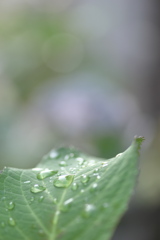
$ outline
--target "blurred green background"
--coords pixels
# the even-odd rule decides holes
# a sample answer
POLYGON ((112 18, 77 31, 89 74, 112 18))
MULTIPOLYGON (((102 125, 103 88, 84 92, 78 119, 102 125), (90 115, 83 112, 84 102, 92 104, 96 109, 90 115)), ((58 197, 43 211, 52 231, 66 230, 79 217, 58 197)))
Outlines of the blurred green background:
POLYGON ((142 0, 115 0, 111 1, 69 0, 38 1, 34 0, 1 0, 0 5, 0 170, 5 166, 21 168, 30 168, 35 166, 41 158, 45 154, 52 148, 63 145, 73 145, 86 153, 105 158, 110 158, 123 151, 129 146, 135 135, 143 135, 146 139, 142 149, 140 175, 136 192, 131 202, 130 209, 122 220, 112 240, 160 240, 160 152, 159 148, 160 138, 160 126, 159 122, 160 108, 160 85, 159 78, 160 48, 160 19, 158 9, 160 4, 156 1, 142 0))

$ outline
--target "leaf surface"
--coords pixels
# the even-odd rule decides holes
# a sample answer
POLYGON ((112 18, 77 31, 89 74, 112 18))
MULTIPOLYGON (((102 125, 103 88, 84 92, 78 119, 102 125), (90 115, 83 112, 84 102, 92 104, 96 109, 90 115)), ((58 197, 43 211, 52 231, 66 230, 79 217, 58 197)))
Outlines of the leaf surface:
POLYGON ((0 240, 60 240, 109 240, 120 218, 127 208, 128 203, 135 184, 137 173, 137 162, 139 155, 139 149, 143 138, 135 138, 131 146, 123 153, 119 154, 114 158, 106 160, 88 156, 72 148, 61 148, 57 150, 53 150, 43 158, 36 168, 27 170, 8 168, 4 168, 0 175, 0 240))

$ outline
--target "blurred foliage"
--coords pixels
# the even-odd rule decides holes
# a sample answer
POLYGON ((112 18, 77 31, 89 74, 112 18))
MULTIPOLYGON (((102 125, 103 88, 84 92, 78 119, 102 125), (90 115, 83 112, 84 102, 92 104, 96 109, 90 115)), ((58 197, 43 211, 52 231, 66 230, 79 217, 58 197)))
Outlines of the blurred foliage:
POLYGON ((0 39, 2 47, 1 50, 1 57, 3 61, 2 67, 4 67, 4 72, 14 83, 18 90, 22 101, 29 97, 29 96, 40 83, 48 78, 53 76, 53 71, 47 67, 43 60, 42 51, 43 46, 46 41, 53 35, 63 31, 63 23, 61 23, 59 19, 52 17, 52 18, 45 14, 37 14, 33 13, 26 13, 4 22, 1 22, 0 31, 1 39, 0 39))
POLYGON ((142 14, 135 13, 136 20, 128 19, 131 15, 124 15, 124 4, 116 4, 102 1, 96 2, 78 2, 73 3, 66 1, 63 8, 59 5, 61 1, 34 2, 27 0, 23 3, 17 2, 14 7, 8 0, 8 8, 0 5, 0 168, 7 166, 29 168, 35 165, 43 155, 56 145, 74 145, 81 150, 100 157, 108 158, 112 157, 118 152, 127 148, 133 136, 137 134, 144 135, 146 139, 142 164, 142 173, 139 186, 139 200, 155 204, 159 203, 159 147, 159 138, 155 136, 155 131, 159 135, 158 125, 150 111, 150 115, 143 110, 148 108, 148 103, 152 100, 146 85, 154 79, 146 79, 147 72, 154 63, 152 53, 148 40, 147 23, 142 14))

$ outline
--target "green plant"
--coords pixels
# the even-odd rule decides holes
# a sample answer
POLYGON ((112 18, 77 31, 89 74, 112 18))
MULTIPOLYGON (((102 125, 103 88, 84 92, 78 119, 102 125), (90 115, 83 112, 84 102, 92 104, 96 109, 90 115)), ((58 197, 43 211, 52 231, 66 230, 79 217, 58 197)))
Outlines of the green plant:
POLYGON ((42 160, 34 169, 25 170, 19 169, 5 168, 1 171, 0 178, 0 240, 9 240, 13 239, 18 240, 59 240, 106 240, 110 239, 117 224, 120 218, 126 209, 130 197, 134 187, 137 174, 137 166, 138 152, 143 138, 140 137, 135 139, 130 147, 123 153, 119 154, 113 159, 105 160, 87 156, 72 148, 61 148, 57 150, 53 150, 47 155, 42 160))

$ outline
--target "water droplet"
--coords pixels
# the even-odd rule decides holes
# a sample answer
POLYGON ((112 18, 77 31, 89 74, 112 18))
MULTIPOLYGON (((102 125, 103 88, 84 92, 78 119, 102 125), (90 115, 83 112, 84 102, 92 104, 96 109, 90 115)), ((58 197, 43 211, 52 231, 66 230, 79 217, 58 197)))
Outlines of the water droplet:
POLYGON ((104 167, 108 166, 108 162, 103 162, 102 165, 102 167, 104 167))
POLYGON ((16 224, 15 220, 11 217, 10 217, 8 221, 9 225, 11 226, 15 226, 16 224))
POLYGON ((44 170, 37 174, 37 178, 40 180, 42 180, 48 177, 50 177, 58 173, 58 171, 50 170, 46 170, 48 169, 44 170))
POLYGON ((40 196, 39 198, 39 202, 42 202, 44 200, 44 196, 40 196))
POLYGON ((87 218, 91 216, 96 209, 94 205, 90 204, 85 204, 84 211, 82 212, 82 216, 85 218, 87 218))
POLYGON ((59 154, 56 150, 52 150, 49 155, 50 158, 53 159, 57 158, 59 155, 59 154))
POLYGON ((64 160, 68 160, 70 157, 71 156, 67 155, 64 157, 64 160))
POLYGON ((68 160, 72 158, 74 158, 75 154, 74 156, 74 153, 69 153, 71 154, 67 154, 64 158, 64 160, 68 160))
POLYGON ((71 198, 67 200, 64 202, 64 205, 68 205, 72 203, 73 202, 73 198, 71 198))
POLYGON ((121 153, 120 153, 115 156, 118 157, 119 157, 123 154, 121 153))
POLYGON ((72 158, 76 155, 74 153, 70 153, 70 157, 72 158))
POLYGON ((88 164, 88 166, 94 166, 95 164, 95 160, 90 160, 88 164))
POLYGON ((80 158, 76 158, 76 162, 77 160, 79 165, 83 165, 85 160, 84 159, 79 157, 80 158))
POLYGON ((62 161, 58 164, 61 166, 66 166, 67 165, 65 161, 62 161))
MULTIPOLYGON (((60 170, 65 171, 65 168, 63 167, 60 168, 62 169, 60 170)), ((62 172, 61 173, 62 175, 62 172)))
POLYGON ((77 190, 78 189, 78 185, 75 181, 72 185, 72 190, 77 190))
POLYGON ((7 203, 7 209, 9 210, 13 210, 15 206, 15 205, 13 201, 9 201, 11 202, 7 203))
POLYGON ((74 177, 74 175, 64 175, 57 177, 54 181, 54 185, 55 187, 59 187, 62 188, 62 187, 66 188, 70 186, 73 181, 74 177))
POLYGON ((31 182, 32 181, 26 181, 23 183, 27 184, 31 182))
POLYGON ((29 203, 30 204, 36 199, 33 197, 31 197, 29 203))
POLYGON ((97 189, 98 185, 97 183, 93 183, 90 190, 93 191, 95 191, 97 189))
POLYGON ((84 174, 84 175, 81 176, 81 182, 85 184, 89 181, 90 177, 84 174))
POLYGON ((69 171, 72 172, 75 170, 73 168, 69 168, 69 171))
POLYGON ((81 189, 81 193, 84 193, 84 189, 81 189))
POLYGON ((54 198, 53 201, 54 204, 57 204, 58 202, 57 198, 54 198))
POLYGON ((1 227, 4 228, 5 227, 5 223, 3 222, 1 222, 1 227))
POLYGON ((98 173, 93 173, 93 176, 98 176, 100 174, 98 173))
POLYGON ((41 168, 33 168, 32 171, 41 171, 43 169, 41 168))
POLYGON ((94 173, 97 173, 99 170, 97 167, 94 171, 94 173))
POLYGON ((64 212, 68 211, 71 206, 72 202, 73 202, 73 198, 69 198, 71 199, 66 200, 61 207, 60 210, 64 212))
POLYGON ((33 188, 32 186, 30 190, 32 193, 38 193, 44 191, 46 188, 43 186, 41 186, 37 184, 35 184, 33 188))
POLYGON ((97 179, 100 179, 101 178, 100 175, 97 175, 97 179))

